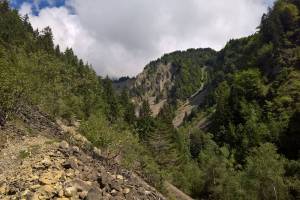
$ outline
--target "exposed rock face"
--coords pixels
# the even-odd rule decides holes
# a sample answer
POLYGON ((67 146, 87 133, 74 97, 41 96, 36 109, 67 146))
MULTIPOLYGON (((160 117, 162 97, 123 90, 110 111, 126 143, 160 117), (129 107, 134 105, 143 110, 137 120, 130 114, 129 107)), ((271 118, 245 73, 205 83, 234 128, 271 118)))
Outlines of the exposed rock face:
POLYGON ((16 127, 14 123, 5 126, 0 132, 0 139, 9 133, 9 137, 0 149, 0 199, 27 199, 31 200, 46 199, 55 199, 59 200, 74 199, 88 199, 92 200, 105 199, 165 199, 162 195, 133 173, 122 169, 116 166, 109 166, 77 146, 72 145, 65 141, 60 141, 55 137, 49 137, 52 133, 45 129, 43 132, 29 133, 24 128, 16 127))
POLYGON ((171 90, 174 85, 174 82, 176 67, 171 64, 172 63, 166 64, 159 63, 155 69, 149 67, 144 69, 144 71, 137 76, 133 86, 131 87, 138 92, 142 90, 142 95, 138 97, 134 98, 135 103, 139 105, 143 100, 147 100, 149 102, 150 106, 153 116, 156 116, 166 101, 171 90))
POLYGON ((175 68, 171 63, 167 64, 162 64, 162 63, 157 65, 155 69, 149 68, 151 67, 145 68, 145 69, 142 73, 137 76, 136 79, 134 86, 135 88, 139 88, 144 91, 144 96, 147 97, 151 97, 160 95, 161 99, 167 98, 168 93, 171 88, 172 88, 173 84, 174 77, 173 76, 175 72, 175 68))

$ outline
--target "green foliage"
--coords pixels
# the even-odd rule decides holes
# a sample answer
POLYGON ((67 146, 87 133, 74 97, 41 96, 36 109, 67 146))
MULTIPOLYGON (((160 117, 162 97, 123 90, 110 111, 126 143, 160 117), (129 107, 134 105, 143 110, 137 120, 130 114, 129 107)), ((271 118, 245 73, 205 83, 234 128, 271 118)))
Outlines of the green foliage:
MULTIPOLYGON (((268 14, 263 16, 260 29, 256 34, 245 38, 229 41, 225 48, 216 54, 215 69, 211 83, 214 84, 214 100, 208 102, 207 107, 212 108, 213 102, 216 110, 213 115, 209 129, 214 137, 207 138, 203 132, 192 129, 190 127, 198 127, 197 123, 201 118, 192 119, 190 123, 185 125, 189 129, 181 129, 184 133, 189 135, 190 139, 189 143, 191 158, 198 159, 200 174, 207 175, 199 181, 197 190, 193 192, 195 197, 209 199, 296 199, 299 195, 299 183, 297 173, 297 161, 287 161, 277 154, 277 150, 287 158, 297 160, 299 159, 299 104, 300 100, 299 51, 299 1, 287 0, 278 0, 268 14), (229 154, 222 154, 224 147, 229 154), (215 173, 215 179, 210 175, 215 173)), ((203 107, 198 110, 202 111, 203 107)))
POLYGON ((242 187, 246 192, 248 199, 287 199, 287 188, 283 178, 284 172, 284 165, 285 161, 277 154, 275 146, 269 143, 267 143, 253 150, 247 160, 245 171, 242 174, 242 187))
MULTIPOLYGON (((172 100, 172 104, 176 104, 176 100, 185 100, 206 84, 209 81, 211 68, 210 68, 213 64, 216 53, 215 51, 209 48, 204 49, 189 49, 185 51, 176 51, 169 54, 162 55, 162 57, 155 61, 150 62, 145 68, 147 71, 147 78, 155 80, 157 70, 159 65, 167 66, 171 66, 172 73, 170 79, 174 84, 168 92, 167 96, 172 100)), ((147 86, 143 85, 131 91, 137 96, 140 96, 147 92, 148 90, 147 86)), ((161 100, 161 95, 157 93, 157 102, 161 100)))
MULTIPOLYGON (((142 103, 139 119, 135 115, 135 106, 131 102, 129 94, 143 95, 145 88, 138 88, 134 91, 123 90, 120 95, 115 92, 110 79, 98 77, 91 67, 78 58, 69 47, 63 53, 58 46, 54 46, 52 30, 48 27, 41 31, 33 30, 28 20, 28 16, 21 17, 15 10, 11 10, 7 1, 1 0, 0 8, 0 121, 5 116, 11 116, 25 105, 37 106, 41 110, 53 116, 69 120, 82 119, 80 131, 107 156, 121 156, 123 166, 141 173, 147 181, 161 189, 165 178, 197 199, 299 199, 300 191, 299 137, 300 81, 300 36, 299 0, 278 0, 269 12, 263 16, 258 32, 248 37, 231 41, 219 52, 209 49, 192 49, 167 54, 146 66, 150 74, 154 74, 159 64, 172 65, 174 86, 168 95, 171 99, 156 118, 152 117, 148 101, 142 103), (178 130, 173 128, 174 109, 173 105, 179 100, 185 100, 198 90, 208 86, 212 98, 207 101, 206 109, 212 113, 208 133, 199 129, 199 121, 202 117, 203 107, 198 108, 202 113, 193 112, 195 117, 186 122, 185 127, 178 130)), ((160 101, 161 95, 155 100, 160 101)))
POLYGON ((133 125, 136 121, 135 110, 135 106, 131 101, 129 96, 129 92, 127 88, 123 89, 121 94, 119 98, 120 100, 120 104, 122 108, 122 115, 124 119, 128 124, 133 125))
POLYGON ((82 123, 80 127, 80 132, 95 146, 101 149, 103 154, 109 158, 113 158, 119 155, 122 159, 121 161, 122 166, 134 171, 138 171, 141 172, 146 181, 147 181, 158 188, 162 188, 163 182, 163 175, 157 164, 154 160, 151 155, 148 151, 139 141, 138 137, 132 134, 132 131, 125 123, 119 122, 116 124, 112 124, 106 119, 104 115, 99 112, 98 113, 90 116, 88 120, 82 123))
POLYGON ((120 108, 118 103, 117 98, 112 86, 112 82, 107 76, 103 81, 104 94, 104 98, 107 104, 107 106, 105 110, 107 119, 109 119, 110 122, 114 122, 119 118, 120 114, 120 108))

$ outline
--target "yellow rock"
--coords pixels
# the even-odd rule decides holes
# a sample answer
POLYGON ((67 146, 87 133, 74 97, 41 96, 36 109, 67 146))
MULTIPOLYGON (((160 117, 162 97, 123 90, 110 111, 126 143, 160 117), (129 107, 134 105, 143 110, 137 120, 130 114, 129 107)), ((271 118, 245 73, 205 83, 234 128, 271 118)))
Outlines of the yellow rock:
POLYGON ((55 190, 53 187, 54 186, 46 185, 44 186, 43 186, 38 190, 41 192, 45 192, 50 194, 56 191, 55 190))
POLYGON ((41 185, 32 185, 30 188, 30 189, 35 190, 41 187, 41 185))
POLYGON ((130 189, 128 188, 124 188, 123 191, 124 194, 128 194, 130 191, 130 189))
POLYGON ((64 172, 58 171, 54 171, 50 172, 47 172, 41 175, 39 179, 40 182, 45 185, 50 185, 57 182, 62 176, 62 173, 64 172))
POLYGON ((6 192, 6 186, 4 185, 0 187, 0 194, 5 194, 6 192))
POLYGON ((121 175, 117 175, 116 178, 120 180, 124 180, 124 177, 121 175))

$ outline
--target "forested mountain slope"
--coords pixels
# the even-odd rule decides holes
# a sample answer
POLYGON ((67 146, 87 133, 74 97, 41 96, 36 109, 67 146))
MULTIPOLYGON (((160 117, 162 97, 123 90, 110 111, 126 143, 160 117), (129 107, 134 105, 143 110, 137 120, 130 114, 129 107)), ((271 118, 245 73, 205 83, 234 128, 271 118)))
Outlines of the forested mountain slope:
MULTIPOLYGON (((196 91, 202 88, 209 82, 212 63, 216 54, 214 50, 206 48, 208 49, 190 49, 186 51, 177 51, 163 56, 155 61, 150 62, 144 69, 142 73, 138 74, 134 79, 127 79, 123 82, 130 90, 131 95, 133 98, 136 105, 141 105, 143 101, 148 101, 153 115, 157 116, 160 110, 161 110, 165 103, 181 104, 196 91)), ((121 84, 118 81, 115 85, 121 84)))
MULTIPOLYGON (((278 0, 263 18, 257 32, 249 37, 229 41, 225 47, 219 52, 209 49, 195 49, 167 54, 156 61, 150 63, 140 75, 126 82, 128 88, 115 93, 111 79, 97 76, 90 66, 76 57, 71 49, 61 52, 58 46, 54 46, 50 27, 41 31, 33 30, 26 16, 22 18, 16 11, 9 8, 7 1, 0 2, 0 115, 1 135, 6 135, 7 140, 12 140, 13 136, 9 130, 18 134, 25 130, 27 134, 25 141, 30 140, 30 134, 38 138, 40 134, 47 137, 53 133, 36 127, 30 119, 43 120, 42 127, 64 124, 68 132, 73 132, 74 128, 87 139, 88 145, 83 146, 87 154, 95 151, 106 162, 112 162, 118 167, 137 173, 146 181, 171 198, 172 194, 168 194, 169 182, 196 199, 300 199, 300 163, 299 159, 300 137, 300 67, 300 4, 298 0, 278 0), (174 119, 178 112, 183 116, 183 124, 177 128, 174 127, 174 119), (185 105, 190 109, 190 115, 185 115, 185 105), (134 114, 137 104, 139 108, 138 116, 134 114)), ((0 180, 0 191, 3 196, 22 194, 23 190, 11 192, 2 190, 5 181, 0 180)), ((35 155, 20 154, 27 159, 36 159, 35 155)), ((154 198, 159 200, 160 194, 153 190, 154 198)), ((146 188, 143 194, 147 198, 150 194, 146 188)), ((87 166, 97 166, 92 160, 87 166)), ((97 188, 102 185, 96 180, 97 188)), ((0 146, 5 151, 10 148, 0 146)), ((132 191, 139 192, 135 186, 132 191)), ((125 199, 127 194, 121 193, 125 199)), ((117 83, 122 86, 122 80, 117 83)))
MULTIPOLYGON (((192 80, 201 80, 201 74, 183 73, 189 81, 182 84, 192 89, 185 90, 175 81, 156 91, 171 91, 165 107, 162 106, 161 114, 165 120, 165 112, 172 119, 177 119, 179 115, 184 116, 186 111, 190 110, 190 115, 185 117, 184 125, 174 132, 172 136, 182 141, 172 142, 177 145, 181 155, 186 151, 187 159, 182 164, 178 161, 178 168, 173 176, 173 182, 195 197, 209 199, 299 199, 299 176, 300 120, 299 116, 300 88, 300 46, 300 29, 299 1, 293 0, 278 0, 274 5, 263 17, 257 33, 247 37, 229 41, 222 51, 212 53, 202 64, 209 67, 209 81, 205 82, 205 88, 209 88, 201 105, 196 105, 197 109, 191 109, 191 103, 188 99, 184 105, 177 103, 186 99, 196 92, 199 96, 204 90, 197 93, 198 88, 201 84, 196 84, 192 80), (192 170, 194 174, 190 176, 192 170)), ((164 65, 154 65, 149 64, 145 69, 142 77, 154 76, 151 80, 156 80, 171 73, 162 74, 152 72, 168 70, 172 64, 163 66, 164 65)), ((145 93, 150 92, 150 96, 155 96, 151 89, 151 83, 139 81, 133 92, 138 88, 145 93)), ((187 52, 175 52, 180 57, 188 54, 187 52)), ((185 68, 194 69, 192 64, 187 62, 185 68)), ((143 102, 142 111, 148 107, 147 102, 143 102)), ((156 120, 163 121, 159 113, 156 120)), ((132 93, 140 97, 139 93, 132 93)), ((203 58, 198 53, 199 59, 203 58)), ((156 82, 156 86, 162 86, 156 82)))

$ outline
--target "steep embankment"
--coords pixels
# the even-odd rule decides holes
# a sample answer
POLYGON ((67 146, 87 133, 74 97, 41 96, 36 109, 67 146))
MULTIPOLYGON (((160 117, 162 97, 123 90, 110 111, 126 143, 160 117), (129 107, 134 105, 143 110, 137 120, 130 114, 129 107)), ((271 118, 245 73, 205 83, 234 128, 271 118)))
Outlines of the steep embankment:
POLYGON ((96 147, 90 150, 89 143, 86 139, 77 133, 75 128, 52 122, 45 116, 37 112, 32 115, 21 115, 21 118, 7 123, 0 131, 1 144, 0 151, 0 199, 90 199, 164 199, 164 197, 156 191, 135 174, 129 171, 122 169, 112 161, 104 158, 96 147), (68 142, 62 140, 64 137, 68 142))

